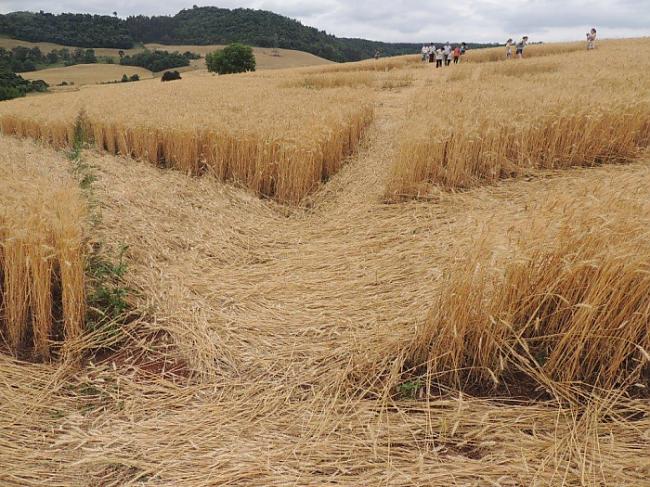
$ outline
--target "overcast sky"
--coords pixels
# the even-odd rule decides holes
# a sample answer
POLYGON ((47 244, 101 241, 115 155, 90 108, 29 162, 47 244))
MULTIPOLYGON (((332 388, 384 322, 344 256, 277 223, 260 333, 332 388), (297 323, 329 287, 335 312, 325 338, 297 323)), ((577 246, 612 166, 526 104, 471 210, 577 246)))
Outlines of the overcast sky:
POLYGON ((506 38, 528 34, 532 41, 582 40, 586 31, 593 26, 597 28, 601 37, 625 37, 650 36, 650 0, 452 0, 448 1, 396 0, 220 0, 112 0, 0 0, 0 13, 22 10, 57 12, 81 12, 107 14, 117 11, 120 17, 136 14, 156 15, 171 14, 194 5, 214 5, 228 8, 245 7, 269 10, 300 20, 303 24, 313 26, 339 36, 364 38, 373 40, 414 42, 431 41, 502 41, 506 38))

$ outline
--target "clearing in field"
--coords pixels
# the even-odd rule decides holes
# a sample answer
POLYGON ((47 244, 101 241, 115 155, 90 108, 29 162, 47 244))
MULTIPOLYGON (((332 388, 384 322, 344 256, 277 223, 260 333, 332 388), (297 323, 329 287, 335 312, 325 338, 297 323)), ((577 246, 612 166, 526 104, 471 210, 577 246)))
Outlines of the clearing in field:
MULTIPOLYGON (((29 182, 17 202, 12 191, 0 192, 2 208, 22 208, 56 228, 52 214, 43 212, 43 200, 57 200, 32 173, 79 185, 82 220, 88 317, 85 332, 69 346, 77 355, 59 354, 55 335, 50 362, 26 346, 21 356, 4 344, 0 360, 0 484, 11 486, 129 485, 168 486, 369 485, 642 486, 650 476, 650 441, 649 244, 650 160, 638 121, 648 112, 617 111, 623 100, 604 101, 599 97, 610 84, 644 107, 648 93, 636 64, 626 62, 619 43, 600 43, 598 51, 552 54, 525 61, 475 63, 436 70, 397 60, 376 71, 363 64, 316 76, 311 69, 217 78, 201 74, 168 86, 152 81, 0 103, 3 131, 73 150, 66 159, 52 149, 0 135, 1 163, 29 182), (366 103, 373 116, 348 159, 292 208, 230 184, 235 178, 191 177, 223 159, 198 158, 202 145, 177 145, 199 127, 232 130, 231 147, 243 147, 251 128, 306 148, 323 126, 333 132, 366 103), (442 168, 434 145, 460 128, 487 169, 450 172, 442 168), (163 141, 159 147, 196 164, 182 167, 160 159, 132 158, 144 126, 163 141), (514 136, 504 159, 492 157, 481 141, 493 148, 514 136), (501 138, 473 123, 491 117, 504 130, 501 138), (547 153, 523 144, 522 132, 546 141, 547 153), (410 143, 423 151, 412 151, 424 172, 412 171, 404 154, 410 143), (602 69, 600 58, 612 56, 624 67, 618 74, 602 69), (608 112, 608 146, 597 123, 608 112), (571 125, 561 106, 578 110, 571 125), (601 82, 588 84, 572 67, 601 82), (597 147, 574 138, 576 130, 597 147)), ((0 249, 17 247, 12 235, 0 232, 0 249)), ((6 315, 0 331, 7 344, 6 315)))

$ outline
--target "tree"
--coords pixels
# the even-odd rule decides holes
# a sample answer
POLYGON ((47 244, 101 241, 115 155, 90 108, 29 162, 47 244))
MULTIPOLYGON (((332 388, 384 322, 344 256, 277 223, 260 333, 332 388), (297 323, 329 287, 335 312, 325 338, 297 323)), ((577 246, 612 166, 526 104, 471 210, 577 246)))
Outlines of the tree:
POLYGON ((221 50, 215 51, 206 56, 206 63, 209 71, 221 74, 228 74, 245 72, 250 71, 255 71, 256 63, 252 48, 238 43, 234 43, 221 50))
POLYGON ((48 91, 46 90, 50 87, 49 86, 45 81, 41 80, 35 80, 30 83, 30 91, 43 92, 48 91))
POLYGON ((182 79, 180 73, 177 71, 166 71, 163 75, 161 79, 161 81, 165 82, 167 81, 178 80, 182 79))
POLYGON ((138 66, 143 67, 154 72, 159 72, 173 68, 187 66, 190 64, 189 59, 177 52, 170 53, 166 51, 152 51, 147 50, 130 56, 124 56, 120 61, 121 65, 138 66))
POLYGON ((57 52, 53 50, 46 55, 48 64, 54 64, 58 62, 59 60, 59 56, 57 52))
POLYGON ((97 61, 96 54, 95 56, 95 51, 92 49, 86 49, 83 54, 83 63, 88 64, 96 63, 97 61))
POLYGON ((15 73, 6 61, 0 59, 0 101, 18 97, 25 96, 26 93, 34 91, 46 91, 48 87, 47 83, 41 80, 31 81, 25 79, 15 73))

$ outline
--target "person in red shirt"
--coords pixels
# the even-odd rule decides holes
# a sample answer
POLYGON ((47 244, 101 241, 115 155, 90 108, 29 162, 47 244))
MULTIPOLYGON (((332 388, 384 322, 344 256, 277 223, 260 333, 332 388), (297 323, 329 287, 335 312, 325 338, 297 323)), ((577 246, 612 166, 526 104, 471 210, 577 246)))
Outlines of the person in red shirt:
POLYGON ((461 49, 458 45, 453 51, 453 60, 454 64, 458 64, 460 60, 461 54, 461 49))

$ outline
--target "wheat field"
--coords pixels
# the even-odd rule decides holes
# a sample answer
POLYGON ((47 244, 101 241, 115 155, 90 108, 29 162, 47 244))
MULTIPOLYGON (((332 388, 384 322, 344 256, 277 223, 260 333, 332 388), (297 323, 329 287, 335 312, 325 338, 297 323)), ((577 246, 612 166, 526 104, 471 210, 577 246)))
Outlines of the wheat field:
POLYGON ((384 72, 408 68, 421 68, 420 56, 416 55, 405 55, 401 56, 390 57, 337 64, 331 64, 324 66, 316 66, 304 69, 305 72, 321 74, 334 73, 367 72, 384 72))
POLYGON ((85 265, 84 232, 86 206, 73 179, 54 165, 51 154, 8 139, 0 139, 0 191, 3 195, 0 210, 0 299, 2 312, 0 316, 0 333, 14 354, 27 353, 40 358, 49 358, 53 342, 65 340, 72 342, 83 332, 85 308, 85 265))
POLYGON ((220 180, 229 180, 246 187, 263 196, 273 197, 281 202, 297 203, 338 170, 346 157, 354 151, 365 128, 372 119, 372 93, 344 89, 315 92, 310 90, 283 88, 261 76, 250 75, 237 77, 196 77, 173 83, 148 82, 130 83, 126 86, 89 87, 79 92, 21 99, 0 105, 0 131, 5 134, 31 137, 50 143, 56 147, 69 147, 73 140, 73 129, 81 113, 90 142, 100 150, 147 160, 153 164, 171 167, 192 175, 208 173, 220 180))
MULTIPOLYGON (((569 42, 565 43, 533 44, 526 46, 524 53, 525 58, 534 58, 548 56, 559 56, 580 51, 584 51, 586 46, 584 42, 569 42)), ((506 55, 505 47, 496 47, 494 48, 489 48, 470 50, 463 56, 463 62, 476 63, 480 63, 500 61, 505 59, 506 55)), ((513 58, 516 53, 513 46, 513 58)), ((612 44, 612 41, 607 41, 606 44, 612 44)), ((520 39, 515 39, 516 43, 520 39)))
MULTIPOLYGON (((623 43, 604 44, 594 57, 590 51, 532 59, 502 61, 485 65, 466 64, 432 81, 423 92, 414 97, 409 106, 409 119, 400 135, 400 149, 387 190, 387 198, 425 196, 433 188, 462 189, 528 173, 532 170, 594 165, 630 160, 650 142, 650 90, 645 73, 648 68, 647 57, 637 58, 623 43), (602 55, 617 59, 617 63, 603 63, 602 55), (620 76, 620 69, 625 69, 626 75, 620 76)), ((650 50, 650 42, 639 42, 645 53, 650 50)))
MULTIPOLYGON (((135 126, 155 117, 160 107, 133 106, 132 87, 103 86, 79 92, 102 94, 107 101, 56 95, 39 97, 77 122, 76 131, 93 134, 79 157, 97 176, 84 203, 99 213, 87 237, 103 245, 95 253, 125 248, 124 290, 128 290, 130 320, 112 322, 103 333, 86 328, 74 345, 82 360, 30 360, 13 355, 6 340, 0 342, 0 484, 10 486, 342 485, 439 486, 644 486, 650 476, 649 330, 648 229, 650 154, 634 133, 626 143, 619 125, 633 127, 634 116, 616 117, 622 99, 593 101, 602 93, 631 94, 641 102, 648 90, 637 62, 623 62, 618 74, 603 68, 591 53, 574 52, 518 63, 469 63, 436 71, 427 66, 325 73, 321 79, 307 69, 231 77, 227 84, 200 72, 163 92, 155 81, 139 82, 170 116, 156 121, 161 129, 204 122, 191 91, 228 85, 233 93, 261 92, 250 104, 232 100, 224 119, 260 128, 278 114, 277 133, 303 123, 302 111, 338 99, 332 110, 346 111, 366 101, 373 114, 351 156, 295 206, 262 197, 228 178, 187 177, 194 172, 131 156, 131 138, 114 150, 99 143, 91 106, 125 111, 124 123, 135 126), (428 135, 449 124, 472 122, 460 109, 527 127, 527 111, 534 107, 564 127, 560 132, 572 137, 566 112, 552 100, 577 110, 576 117, 612 109, 608 123, 619 156, 585 165, 560 163, 566 153, 555 151, 548 166, 513 166, 507 178, 471 172, 463 189, 429 179, 407 181, 410 191, 394 194, 396 164, 418 123, 428 135), (430 109, 456 86, 463 86, 458 111, 430 109), (194 110, 178 114, 170 100, 185 100, 194 110), (590 84, 572 68, 580 67, 599 82, 590 84), (271 93, 286 111, 260 101, 271 93), (556 90, 563 78, 566 94, 556 90)), ((0 134, 0 144, 11 157, 0 157, 0 164, 26 176, 25 190, 0 192, 0 206, 11 216, 28 201, 70 201, 39 190, 31 171, 67 182, 74 167, 57 152, 75 132, 66 126, 59 145, 34 123, 21 128, 22 142, 0 134)), ((573 141, 575 160, 602 157, 603 147, 573 141)), ((620 54, 619 48, 632 40, 599 44, 596 54, 601 58, 620 54)), ((33 118, 32 99, 0 105, 2 115, 22 105, 33 118)), ((605 133, 595 116, 591 130, 605 133)), ((51 114, 41 114, 43 123, 53 123, 51 114)))
POLYGON ((507 250, 490 242, 490 234, 479 235, 473 256, 458 256, 456 269, 447 275, 443 285, 444 292, 436 298, 427 322, 411 345, 408 361, 413 364, 426 364, 432 377, 457 386, 475 383, 492 385, 519 380, 518 373, 532 374, 531 380, 547 377, 563 384, 589 383, 608 388, 638 383, 650 356, 650 294, 650 269, 649 200, 642 197, 647 181, 634 176, 618 181, 616 187, 596 183, 590 188, 593 198, 576 198, 575 194, 549 194, 549 201, 533 209, 531 220, 511 236, 507 250))

